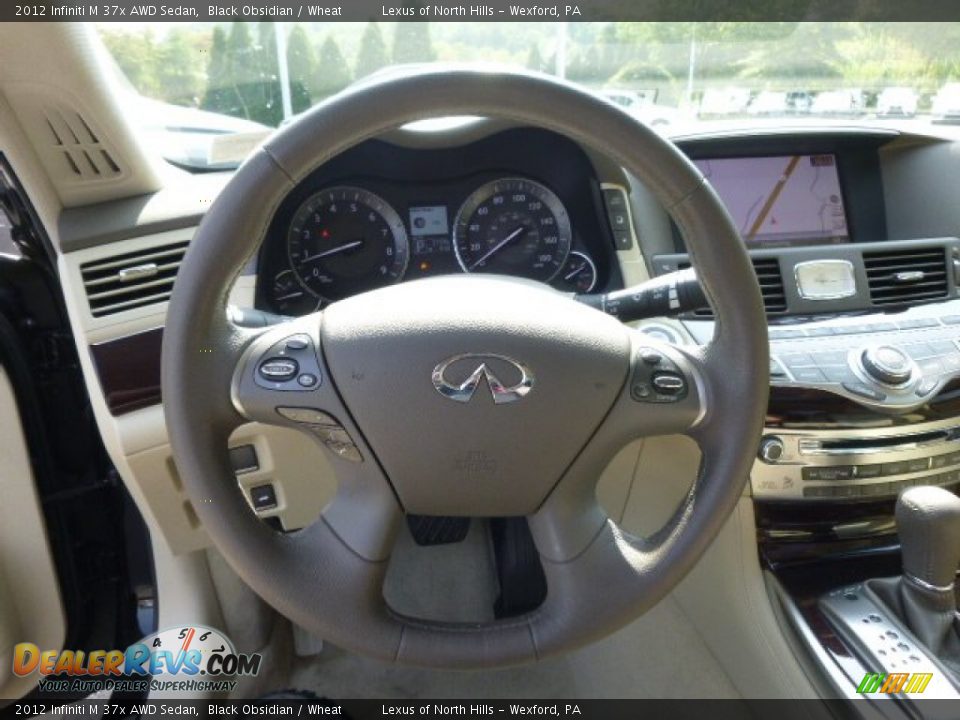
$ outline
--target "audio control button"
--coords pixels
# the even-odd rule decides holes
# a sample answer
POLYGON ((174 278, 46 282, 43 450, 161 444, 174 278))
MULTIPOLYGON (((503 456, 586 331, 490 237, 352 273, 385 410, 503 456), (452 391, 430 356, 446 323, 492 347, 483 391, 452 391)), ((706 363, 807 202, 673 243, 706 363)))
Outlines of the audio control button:
POLYGON ((925 379, 917 386, 916 393, 919 397, 924 397, 930 394, 938 385, 938 377, 931 377, 925 379))
POLYGON ((869 464, 867 465, 857 465, 855 468, 855 474, 858 479, 866 479, 879 477, 882 473, 882 464, 869 464))
POLYGON ((799 383, 823 383, 828 380, 822 371, 816 368, 798 368, 796 369, 791 369, 795 380, 799 383))
POLYGON ((853 478, 854 469, 853 466, 817 466, 815 467, 804 467, 802 470, 802 476, 804 480, 815 481, 825 481, 848 480, 853 478))
POLYGON ((762 440, 759 449, 759 456, 762 461, 769 463, 775 463, 782 459, 785 450, 784 443, 778 437, 767 437, 762 440))
POLYGON ((871 377, 884 384, 899 385, 908 381, 912 373, 912 364, 909 356, 898 348, 887 345, 875 346, 862 351, 861 360, 864 369, 871 377))

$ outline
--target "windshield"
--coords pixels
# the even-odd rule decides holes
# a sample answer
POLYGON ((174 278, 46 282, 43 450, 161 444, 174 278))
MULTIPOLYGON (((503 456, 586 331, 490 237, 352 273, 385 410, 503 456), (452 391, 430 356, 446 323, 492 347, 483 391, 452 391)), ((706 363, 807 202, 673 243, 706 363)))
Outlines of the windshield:
POLYGON ((483 62, 547 72, 582 85, 651 125, 669 131, 734 118, 748 118, 757 122, 808 122, 823 118, 853 118, 866 122, 960 123, 960 23, 616 23, 454 23, 245 23, 195 25, 118 23, 100 25, 100 35, 123 76, 132 118, 167 159, 184 166, 202 168, 235 166, 270 130, 357 81, 377 73, 398 72, 432 63, 483 62))

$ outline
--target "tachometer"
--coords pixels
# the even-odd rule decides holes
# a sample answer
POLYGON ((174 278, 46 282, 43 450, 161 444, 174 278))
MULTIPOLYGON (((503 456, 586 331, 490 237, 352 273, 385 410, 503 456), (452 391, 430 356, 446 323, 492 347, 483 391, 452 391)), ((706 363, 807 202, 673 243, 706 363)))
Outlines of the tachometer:
POLYGON ((308 198, 294 214, 287 237, 287 248, 290 265, 300 282, 313 293, 326 300, 331 301, 395 282, 403 276, 409 259, 409 244, 404 224, 394 209, 380 197, 362 188, 342 186, 325 189, 308 198))
POLYGON ((466 272, 481 272, 514 275, 547 282, 554 278, 567 259, 572 241, 572 232, 568 213, 557 196, 542 184, 522 178, 503 178, 483 185, 469 196, 458 212, 454 229, 454 250, 461 268, 466 272))

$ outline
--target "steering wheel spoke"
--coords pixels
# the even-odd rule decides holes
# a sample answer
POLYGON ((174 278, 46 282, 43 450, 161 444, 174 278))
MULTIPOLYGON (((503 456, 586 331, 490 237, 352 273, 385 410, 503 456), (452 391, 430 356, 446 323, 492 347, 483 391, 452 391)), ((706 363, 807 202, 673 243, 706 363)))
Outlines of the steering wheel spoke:
POLYGON ((334 459, 347 463, 361 464, 369 454, 358 441, 359 433, 350 421, 348 415, 332 385, 322 357, 319 330, 323 313, 316 313, 267 328, 248 344, 235 368, 231 386, 231 399, 238 412, 248 420, 294 428, 308 435, 326 448, 334 459))

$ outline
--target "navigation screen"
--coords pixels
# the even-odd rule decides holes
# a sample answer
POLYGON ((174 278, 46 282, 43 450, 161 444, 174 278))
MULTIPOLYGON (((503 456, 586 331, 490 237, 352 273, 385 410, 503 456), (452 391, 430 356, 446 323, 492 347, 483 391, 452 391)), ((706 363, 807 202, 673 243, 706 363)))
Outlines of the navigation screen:
POLYGON ((849 238, 835 156, 830 154, 771 157, 729 158, 694 161, 725 203, 745 242, 750 246, 774 247, 848 242, 849 238))

